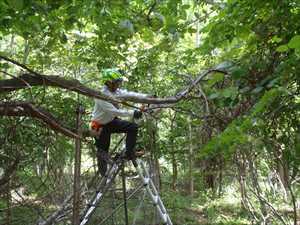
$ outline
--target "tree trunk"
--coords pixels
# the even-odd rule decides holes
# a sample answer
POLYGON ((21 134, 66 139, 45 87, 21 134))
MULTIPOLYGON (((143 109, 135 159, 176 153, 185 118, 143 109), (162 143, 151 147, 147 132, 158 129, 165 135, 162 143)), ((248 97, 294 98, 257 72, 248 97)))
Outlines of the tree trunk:
POLYGON ((245 155, 240 153, 241 152, 237 152, 234 160, 237 166, 238 177, 239 187, 240 185, 241 201, 241 207, 248 211, 251 215, 254 220, 258 222, 259 220, 255 214, 255 209, 249 200, 246 187, 246 175, 247 169, 245 155))
POLYGON ((25 39, 24 48, 24 52, 22 64, 26 64, 29 54, 29 49, 30 51, 28 39, 25 39))
POLYGON ((172 160, 172 190, 176 191, 177 190, 177 186, 178 170, 177 163, 174 151, 174 147, 171 148, 173 149, 171 154, 172 160))
POLYGON ((249 166, 249 170, 251 175, 252 182, 254 190, 252 191, 256 192, 255 194, 258 198, 260 205, 260 210, 262 214, 263 218, 263 224, 268 224, 268 213, 267 208, 265 203, 261 197, 262 190, 261 189, 259 184, 258 179, 257 171, 255 165, 254 160, 253 158, 249 158, 248 161, 249 166))
POLYGON ((216 163, 215 158, 211 158, 203 161, 205 170, 204 176, 204 180, 207 188, 210 188, 213 192, 214 194, 215 190, 215 185, 216 177, 215 173, 216 163))
POLYGON ((296 201, 297 201, 295 197, 294 193, 292 189, 292 186, 290 185, 289 184, 288 189, 290 192, 291 198, 293 209, 293 215, 294 225, 297 225, 297 208, 296 201))
POLYGON ((177 190, 177 185, 178 173, 178 169, 176 157, 175 150, 174 138, 172 138, 172 134, 174 129, 174 122, 176 118, 176 112, 175 112, 173 117, 171 121, 170 134, 171 136, 170 141, 171 151, 172 169, 172 190, 175 191, 177 190))
POLYGON ((192 132, 192 128, 191 121, 190 119, 188 123, 189 127, 189 158, 188 156, 189 160, 189 190, 188 192, 191 197, 193 197, 194 190, 194 186, 193 169, 193 157, 194 157, 193 153, 192 132))
POLYGON ((10 187, 11 179, 10 177, 6 185, 6 190, 7 188, 6 192, 7 206, 6 219, 6 223, 7 225, 11 225, 11 192, 10 187))
POLYGON ((284 198, 286 202, 287 200, 287 192, 289 180, 287 179, 289 178, 288 173, 288 167, 283 159, 279 158, 278 160, 277 158, 277 170, 279 177, 281 186, 284 193, 284 198))
MULTIPOLYGON (((73 203, 73 211, 72 224, 75 225, 79 225, 80 223, 80 179, 81 159, 81 141, 78 137, 75 141, 75 154, 74 173, 74 183, 73 190, 74 194, 73 203)), ((81 124, 82 126, 81 116, 83 112, 83 107, 79 104, 77 111, 77 127, 78 135, 81 136, 81 124)))
POLYGON ((158 191, 160 192, 162 187, 161 183, 160 168, 159 160, 156 158, 154 158, 153 161, 153 165, 152 165, 153 167, 154 183, 158 191))
POLYGON ((220 157, 220 158, 219 162, 220 160, 218 171, 219 169, 219 176, 218 183, 219 181, 218 190, 218 197, 220 198, 222 194, 223 190, 222 181, 223 183, 223 166, 224 162, 223 157, 220 157))
POLYGON ((248 207, 246 203, 247 202, 246 185, 245 186, 246 169, 245 162, 242 156, 241 157, 239 152, 237 152, 235 156, 234 162, 235 161, 237 165, 238 179, 240 189, 241 199, 241 205, 244 209, 248 210, 248 207))

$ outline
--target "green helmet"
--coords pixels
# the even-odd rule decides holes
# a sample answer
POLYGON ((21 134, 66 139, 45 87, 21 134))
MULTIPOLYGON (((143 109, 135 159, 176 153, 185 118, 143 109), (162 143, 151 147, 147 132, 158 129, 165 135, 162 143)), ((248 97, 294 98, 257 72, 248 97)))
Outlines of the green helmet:
POLYGON ((121 72, 116 68, 111 68, 107 69, 103 69, 102 72, 102 79, 103 83, 107 82, 108 81, 121 81, 123 80, 123 76, 121 72))

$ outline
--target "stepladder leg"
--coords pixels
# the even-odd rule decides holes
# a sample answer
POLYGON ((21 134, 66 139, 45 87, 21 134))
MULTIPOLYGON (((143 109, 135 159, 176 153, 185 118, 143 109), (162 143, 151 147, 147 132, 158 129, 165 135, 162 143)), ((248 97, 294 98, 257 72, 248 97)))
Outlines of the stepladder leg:
POLYGON ((163 203, 155 186, 146 167, 144 163, 141 159, 136 159, 136 165, 134 164, 137 171, 146 189, 149 196, 153 203, 156 208, 159 215, 164 224, 169 225, 173 225, 171 220, 163 203))
POLYGON ((107 172, 106 176, 104 176, 101 180, 94 196, 90 201, 85 210, 81 219, 80 225, 84 225, 88 224, 89 221, 96 209, 99 205, 102 200, 104 195, 109 189, 114 180, 120 169, 120 166, 118 162, 115 162, 107 172))

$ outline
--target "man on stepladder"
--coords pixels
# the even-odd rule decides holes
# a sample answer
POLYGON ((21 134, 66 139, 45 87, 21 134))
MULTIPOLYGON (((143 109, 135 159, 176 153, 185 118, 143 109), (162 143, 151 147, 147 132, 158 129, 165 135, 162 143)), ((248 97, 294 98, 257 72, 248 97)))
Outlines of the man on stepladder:
MULTIPOLYGON (((101 175, 104 176, 107 169, 107 162, 109 158, 108 152, 112 133, 126 133, 126 157, 128 160, 132 160, 142 155, 143 151, 135 151, 135 147, 138 131, 138 126, 136 123, 121 119, 118 117, 129 117, 137 119, 142 118, 142 110, 130 110, 120 109, 118 104, 112 103, 104 100, 96 99, 90 126, 93 132, 96 133, 95 142, 97 149, 98 168, 101 175)), ((125 76, 117 69, 113 68, 111 69, 104 69, 102 72, 102 80, 104 84, 102 92, 108 95, 116 97, 119 95, 122 96, 126 96, 147 97, 147 95, 134 92, 129 92, 120 88, 125 76)))

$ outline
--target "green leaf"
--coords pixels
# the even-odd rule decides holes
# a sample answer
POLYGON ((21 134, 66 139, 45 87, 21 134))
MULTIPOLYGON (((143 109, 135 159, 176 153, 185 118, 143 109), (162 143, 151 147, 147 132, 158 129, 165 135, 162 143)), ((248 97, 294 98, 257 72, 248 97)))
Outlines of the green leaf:
POLYGON ((215 93, 214 93, 208 96, 209 99, 215 99, 219 97, 219 93, 217 92, 215 93))
POLYGON ((300 50, 300 35, 297 35, 295 36, 289 41, 288 46, 290 48, 296 49, 300 50))
POLYGON ((223 80, 224 78, 224 74, 222 73, 216 72, 215 74, 214 72, 212 79, 209 80, 208 83, 209 86, 212 86, 216 83, 223 80))
POLYGON ((278 84, 278 78, 271 80, 267 85, 268 89, 269 88, 273 87, 277 82, 278 84))
POLYGON ((194 12, 194 14, 196 18, 200 18, 200 14, 198 12, 194 12))
POLYGON ((147 28, 146 28, 141 32, 141 36, 144 41, 149 42, 153 42, 154 40, 154 33, 150 30, 147 28))
POLYGON ((185 4, 181 6, 181 9, 185 9, 185 10, 190 8, 190 5, 186 4, 185 4))
POLYGON ((279 38, 276 34, 273 38, 272 36, 271 42, 276 43, 280 43, 282 40, 282 38, 279 38))
POLYGON ((196 33, 197 31, 197 29, 190 27, 189 29, 188 27, 188 32, 191 33, 196 33))
POLYGON ((240 93, 243 93, 241 94, 246 93, 250 91, 250 87, 247 86, 245 87, 241 89, 240 88, 240 93))
POLYGON ((287 49, 289 49, 287 45, 279 45, 281 46, 277 47, 276 51, 281 52, 285 52, 289 50, 287 49))
POLYGON ((0 63, 0 69, 8 69, 9 68, 9 64, 7 63, 0 63))
POLYGON ((222 95, 226 98, 235 98, 238 93, 238 91, 236 87, 230 87, 228 88, 227 88, 223 90, 222 95))
POLYGON ((162 14, 158 13, 153 13, 155 14, 152 14, 150 18, 151 20, 151 26, 154 31, 157 31, 161 29, 161 27, 162 29, 165 23, 165 18, 162 14))
POLYGON ((230 70, 233 72, 231 72, 233 79, 237 80, 246 75, 248 71, 244 68, 239 67, 235 67, 230 70))
POLYGON ((33 29, 37 31, 41 31, 41 21, 39 17, 37 16, 30 16, 28 19, 28 21, 30 25, 33 29))

